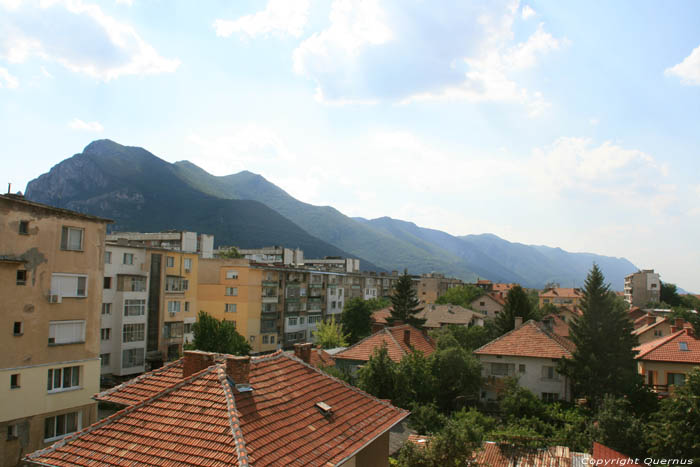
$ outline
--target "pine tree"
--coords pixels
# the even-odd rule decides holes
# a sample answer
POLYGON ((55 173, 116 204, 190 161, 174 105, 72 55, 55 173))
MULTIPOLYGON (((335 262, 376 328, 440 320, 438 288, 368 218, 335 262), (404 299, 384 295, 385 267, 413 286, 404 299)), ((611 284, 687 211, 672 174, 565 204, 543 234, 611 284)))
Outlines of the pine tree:
POLYGON ((595 263, 586 280, 581 303, 583 314, 570 325, 570 336, 576 347, 572 359, 560 362, 560 372, 568 376, 572 381, 574 394, 580 397, 586 397, 594 408, 598 407, 606 394, 614 396, 633 395, 640 389, 641 380, 636 371, 635 353, 632 349, 638 344, 637 338, 632 333, 633 328, 624 309, 615 299, 614 294, 604 282, 604 276, 595 263))
POLYGON ((391 325, 398 320, 416 327, 420 327, 424 325, 425 319, 418 318, 414 315, 423 310, 421 306, 414 289, 411 276, 404 269, 404 274, 400 276, 396 284, 391 298, 392 306, 387 322, 391 325))
POLYGON ((524 322, 535 318, 535 314, 527 294, 522 287, 518 285, 510 289, 506 297, 503 311, 497 315, 494 321, 497 335, 502 335, 514 329, 515 325, 515 317, 522 317, 524 322))

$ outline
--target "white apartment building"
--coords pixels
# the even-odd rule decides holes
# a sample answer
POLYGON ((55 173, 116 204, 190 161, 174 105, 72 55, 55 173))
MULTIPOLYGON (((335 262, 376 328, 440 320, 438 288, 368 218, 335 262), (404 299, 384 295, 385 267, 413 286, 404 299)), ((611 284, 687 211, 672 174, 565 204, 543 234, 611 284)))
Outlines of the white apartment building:
POLYGON ((113 244, 107 244, 105 252, 105 267, 102 300, 100 342, 101 374, 111 374, 121 376, 145 372, 145 365, 148 307, 148 283, 149 275, 146 248, 113 244))

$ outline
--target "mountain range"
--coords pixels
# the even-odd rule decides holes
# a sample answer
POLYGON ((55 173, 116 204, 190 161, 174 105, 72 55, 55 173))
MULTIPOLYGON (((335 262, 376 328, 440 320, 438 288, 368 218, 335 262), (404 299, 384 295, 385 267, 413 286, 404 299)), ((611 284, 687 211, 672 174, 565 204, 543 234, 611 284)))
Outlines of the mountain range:
POLYGON ((492 234, 456 236, 437 230, 417 226, 413 223, 384 217, 375 219, 351 218, 329 206, 317 206, 301 202, 261 176, 247 171, 225 176, 214 176, 188 161, 169 163, 141 148, 124 146, 109 140, 99 140, 91 143, 81 152, 61 162, 27 185, 25 196, 30 200, 114 219, 111 231, 152 231, 179 229, 214 234, 216 245, 234 245, 245 248, 278 245, 303 249, 306 257, 340 256, 360 258, 362 270, 408 270, 412 273, 438 272, 471 281, 479 277, 501 282, 516 282, 528 287, 540 287, 549 282, 558 282, 564 287, 581 286, 593 262, 599 265, 614 289, 621 290, 624 276, 638 270, 629 260, 587 253, 571 253, 558 248, 511 243, 492 234))

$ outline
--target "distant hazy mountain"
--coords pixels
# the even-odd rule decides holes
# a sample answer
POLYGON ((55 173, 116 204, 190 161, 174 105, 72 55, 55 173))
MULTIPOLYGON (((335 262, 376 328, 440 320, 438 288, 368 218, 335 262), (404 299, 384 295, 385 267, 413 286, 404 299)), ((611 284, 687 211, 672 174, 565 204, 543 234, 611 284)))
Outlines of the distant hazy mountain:
POLYGON ((113 218, 118 222, 112 230, 138 230, 187 229, 213 233, 218 244, 235 244, 246 247, 280 244, 304 249, 306 257, 330 255, 360 257, 363 269, 408 270, 413 273, 439 272, 469 280, 481 277, 496 281, 517 282, 530 287, 541 287, 548 281, 560 282, 562 286, 581 286, 593 262, 597 262, 615 289, 622 289, 623 276, 638 269, 627 260, 584 253, 569 253, 557 248, 512 243, 489 234, 456 237, 441 231, 419 227, 412 223, 384 217, 372 220, 348 217, 331 207, 314 206, 297 200, 261 176, 247 171, 227 176, 214 176, 186 160, 171 165, 141 148, 122 146, 107 139, 91 143, 83 152, 64 161, 28 185, 26 195, 29 199, 113 218))

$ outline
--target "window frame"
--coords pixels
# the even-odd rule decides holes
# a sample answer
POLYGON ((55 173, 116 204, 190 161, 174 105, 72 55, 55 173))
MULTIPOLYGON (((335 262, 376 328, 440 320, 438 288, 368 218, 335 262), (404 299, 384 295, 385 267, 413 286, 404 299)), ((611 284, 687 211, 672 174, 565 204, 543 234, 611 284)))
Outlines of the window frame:
POLYGON ((134 254, 132 253, 124 252, 122 258, 122 264, 125 265, 133 265, 134 263, 134 254), (128 257, 129 261, 127 263, 127 259, 128 257))
POLYGON ((145 349, 141 347, 129 349, 122 349, 122 365, 121 365, 123 369, 144 366, 145 362, 145 349), (126 357, 127 354, 131 355, 136 354, 140 354, 140 359, 136 358, 135 360, 133 357, 128 361, 126 357), (124 365, 127 361, 132 364, 128 366, 124 365))
POLYGON ((146 299, 124 299, 123 312, 123 317, 133 317, 144 316, 146 311, 146 299), (135 314, 130 311, 135 308, 141 312, 135 314), (137 302, 139 303, 132 303, 137 302))
POLYGON ((57 320, 55 321, 49 321, 49 331, 48 344, 49 346, 66 345, 85 343, 86 339, 86 320, 57 320), (80 340, 76 340, 67 342, 56 342, 56 329, 62 326, 66 326, 80 323, 82 324, 82 331, 80 340), (54 336, 51 338, 52 330, 52 325, 54 330, 53 332, 54 336))
POLYGON ((20 373, 15 373, 17 374, 11 374, 10 377, 10 390, 22 388, 21 387, 21 380, 20 373))
POLYGON ((19 269, 17 270, 16 279, 16 285, 21 286, 25 286, 27 282, 28 276, 28 271, 25 269, 19 269))
POLYGON ((100 331, 100 341, 107 341, 111 340, 111 328, 107 327, 109 328, 101 328, 100 331), (107 335, 106 336, 106 337, 103 336, 107 335))
POLYGON ((60 241, 60 249, 63 251, 84 251, 85 230, 84 228, 68 226, 62 226, 60 241), (71 242, 71 232, 80 232, 80 244, 78 248, 74 248, 71 242))
POLYGON ((44 443, 47 443, 61 439, 82 429, 82 411, 78 411, 74 412, 70 412, 53 416, 47 417, 44 420, 44 443), (45 436, 49 433, 48 426, 49 421, 53 419, 53 436, 47 437, 45 436), (74 430, 70 431, 68 430, 73 428, 68 426, 69 420, 69 416, 74 416, 74 426, 74 430), (63 432, 57 436, 59 420, 63 420, 63 432))
POLYGON ((71 366, 55 368, 49 368, 47 372, 47 393, 51 394, 82 389, 81 382, 81 366, 71 366), (70 370, 70 386, 65 386, 66 380, 66 374, 67 370, 70 370), (60 386, 56 386, 57 379, 60 386))
POLYGON ((13 336, 22 336, 24 328, 23 323, 22 321, 16 321, 14 322, 13 323, 13 336), (19 331, 17 331, 17 325, 19 325, 19 331))
POLYGON ((141 342, 145 341, 146 330, 145 323, 124 323, 122 327, 122 343, 141 342))
POLYGON ((225 306, 225 313, 236 313, 237 311, 237 304, 233 303, 226 303, 225 306))

